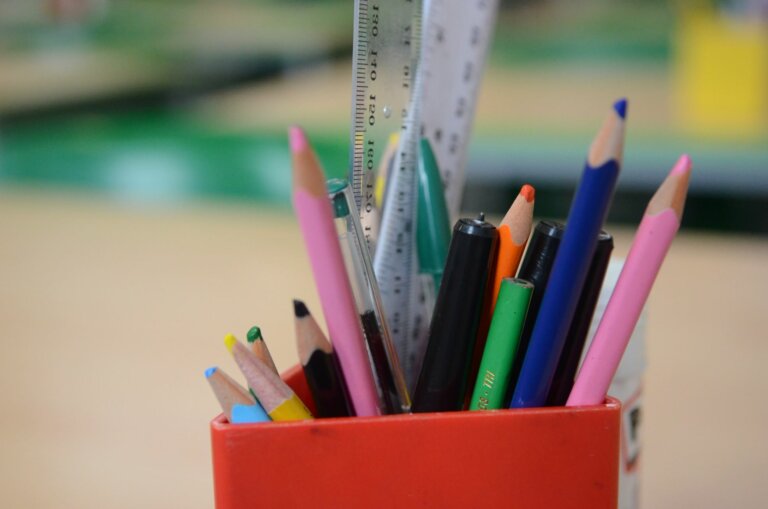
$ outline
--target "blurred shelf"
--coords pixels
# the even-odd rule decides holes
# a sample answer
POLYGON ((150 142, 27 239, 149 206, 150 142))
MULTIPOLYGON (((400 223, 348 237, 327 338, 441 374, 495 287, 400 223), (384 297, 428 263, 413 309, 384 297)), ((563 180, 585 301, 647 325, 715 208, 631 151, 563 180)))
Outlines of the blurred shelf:
POLYGON ((225 0, 213 4, 199 0, 179 1, 108 2, 79 22, 56 23, 45 16, 43 9, 0 7, 0 118, 16 117, 106 103, 131 101, 143 104, 167 104, 193 94, 271 76, 298 65, 351 53, 352 29, 352 10, 347 2, 336 0, 309 3, 225 0))
MULTIPOLYGON (((123 201, 148 204, 166 204, 195 199, 220 199, 260 202, 288 208, 290 200, 290 158, 284 129, 223 130, 198 118, 158 111, 104 116, 94 115, 16 126, 0 136, 0 183, 6 187, 16 185, 91 189, 123 201)), ((695 172, 691 184, 687 221, 699 228, 735 229, 768 233, 768 180, 765 175, 768 164, 768 154, 763 146, 695 143, 675 138, 658 139, 629 136, 612 221, 635 223, 652 192, 683 148, 694 156, 695 172), (701 209, 694 217, 690 210, 701 209)), ((520 132, 501 137, 478 137, 471 150, 465 208, 503 213, 522 183, 530 182, 538 188, 537 215, 563 218, 581 170, 590 135, 549 137, 533 133, 520 132)), ((309 130, 329 176, 345 177, 348 169, 348 137, 332 130, 309 130)))
MULTIPOLYGON (((348 168, 351 81, 350 53, 352 16, 349 2, 280 2, 227 0, 213 9, 202 1, 113 3, 102 21, 57 31, 41 26, 14 32, 13 44, 0 44, 0 181, 4 184, 83 187, 133 201, 162 203, 200 197, 252 200, 288 206, 290 188, 285 126, 301 122, 314 141, 330 176, 345 176, 348 168)), ((551 196, 549 214, 560 215, 579 176, 589 142, 614 98, 630 97, 629 127, 620 187, 626 203, 643 202, 682 151, 691 154, 696 169, 691 184, 691 198, 716 207, 727 206, 746 222, 750 214, 765 215, 760 208, 768 196, 768 132, 746 137, 701 138, 686 134, 674 96, 674 76, 668 61, 674 16, 665 2, 613 2, 594 0, 576 6, 561 0, 502 11, 491 61, 483 82, 470 151, 467 207, 475 208, 474 196, 487 196, 481 203, 490 212, 503 212, 516 186, 528 181, 551 196), (740 208, 739 200, 757 205, 740 208)), ((0 20, 0 36, 10 26, 0 20)), ((701 224, 715 224, 711 216, 701 224)))
MULTIPOLYGON (((15 126, 7 132, 0 132, 0 182, 42 186, 79 187, 107 193, 118 199, 140 202, 163 203, 202 197, 245 199, 287 205, 290 191, 290 160, 285 133, 279 131, 239 134, 218 132, 197 121, 177 115, 154 111, 141 113, 115 114, 106 116, 90 115, 15 126)), ((343 176, 346 172, 346 148, 339 151, 339 141, 318 136, 314 139, 333 176, 343 176)))

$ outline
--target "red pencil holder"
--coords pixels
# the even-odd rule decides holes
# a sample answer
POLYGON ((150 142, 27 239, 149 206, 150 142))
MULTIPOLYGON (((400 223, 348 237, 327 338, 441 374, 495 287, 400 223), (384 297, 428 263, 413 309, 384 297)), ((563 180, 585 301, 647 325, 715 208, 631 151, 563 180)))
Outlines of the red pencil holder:
MULTIPOLYGON (((370 418, 338 418, 303 421, 230 425, 222 415, 211 422, 215 500, 217 509, 314 507, 319 508, 472 508, 477 507, 552 508, 615 508, 617 504, 620 404, 611 398, 604 405, 582 408, 548 408, 399 415, 370 418)), ((302 371, 297 366, 283 377, 306 403, 312 402, 302 371)))

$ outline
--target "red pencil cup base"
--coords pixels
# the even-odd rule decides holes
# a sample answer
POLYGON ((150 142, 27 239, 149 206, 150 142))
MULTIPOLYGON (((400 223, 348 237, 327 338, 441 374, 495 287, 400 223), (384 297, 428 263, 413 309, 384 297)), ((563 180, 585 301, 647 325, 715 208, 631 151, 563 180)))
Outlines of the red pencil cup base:
MULTIPOLYGON (((461 508, 484 507, 548 508, 615 508, 617 504, 620 404, 611 398, 604 405, 580 408, 564 407, 386 416, 377 418, 341 418, 291 422, 230 425, 222 415, 211 421, 215 497, 217 509, 288 508, 461 508)), ((295 367, 283 376, 305 402, 310 402, 302 370, 295 367)))

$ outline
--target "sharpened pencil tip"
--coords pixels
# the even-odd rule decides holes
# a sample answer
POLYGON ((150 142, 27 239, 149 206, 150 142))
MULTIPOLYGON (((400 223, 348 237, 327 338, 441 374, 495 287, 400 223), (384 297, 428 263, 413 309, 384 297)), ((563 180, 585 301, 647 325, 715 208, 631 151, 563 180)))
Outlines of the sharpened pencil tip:
POLYGON ((254 326, 248 331, 247 336, 247 342, 252 343, 257 340, 263 340, 260 328, 258 326, 254 326))
POLYGON ((230 334, 227 334, 224 339, 225 346, 226 346, 229 352, 232 352, 235 344, 237 340, 234 335, 230 334))
POLYGON ((672 175, 680 175, 684 173, 690 169, 692 165, 691 157, 687 154, 683 154, 678 160, 670 173, 672 175))
POLYGON ((301 318, 310 314, 304 302, 300 300, 294 299, 293 301, 294 309, 294 313, 297 318, 301 318))
POLYGON ((297 126, 291 126, 289 129, 289 142, 291 151, 295 153, 304 151, 308 146, 308 141, 306 135, 301 127, 297 126))
POLYGON ((626 118, 627 102, 627 98, 622 98, 615 102, 613 106, 614 109, 621 118, 624 119, 626 118))
POLYGON ((519 194, 523 196, 528 203, 530 203, 534 200, 535 196, 535 191, 534 187, 528 184, 522 186, 519 194))
POLYGON ((206 379, 211 377, 217 370, 218 368, 215 366, 207 368, 204 373, 206 378, 206 379))

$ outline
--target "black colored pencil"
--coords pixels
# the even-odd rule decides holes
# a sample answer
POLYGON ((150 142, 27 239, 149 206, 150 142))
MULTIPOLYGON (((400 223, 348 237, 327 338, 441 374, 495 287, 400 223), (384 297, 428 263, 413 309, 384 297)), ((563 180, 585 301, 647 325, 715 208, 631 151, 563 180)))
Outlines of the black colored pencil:
POLYGON ((329 342, 303 302, 299 300, 294 300, 295 327, 298 352, 307 383, 315 403, 318 417, 332 417, 355 416, 338 360, 329 342))

